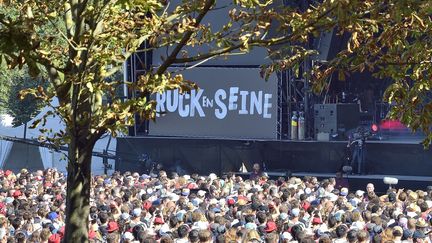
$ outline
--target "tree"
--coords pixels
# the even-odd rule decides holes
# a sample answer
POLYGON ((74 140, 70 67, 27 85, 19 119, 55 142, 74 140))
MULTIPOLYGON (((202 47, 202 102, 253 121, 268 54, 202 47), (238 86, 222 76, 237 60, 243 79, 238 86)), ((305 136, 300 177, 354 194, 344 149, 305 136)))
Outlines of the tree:
POLYGON ((10 87, 10 81, 11 79, 10 70, 0 68, 0 111, 2 114, 7 113, 7 109, 6 106, 8 98, 10 87))
POLYGON ((31 96, 19 97, 19 93, 21 90, 30 89, 38 86, 39 85, 45 86, 42 80, 40 77, 36 80, 30 77, 25 68, 21 70, 11 70, 7 76, 4 77, 9 79, 5 81, 4 79, 3 84, 7 83, 5 90, 7 90, 7 94, 5 96, 5 108, 6 112, 13 117, 13 126, 17 126, 24 125, 24 138, 26 138, 27 123, 36 116, 43 106, 43 103, 31 96))
MULTIPOLYGON (((25 1, 9 0, 0 7, 0 49, 2 64, 12 68, 27 65, 30 75, 37 76, 43 71, 47 73, 50 85, 46 88, 40 85, 36 88, 20 91, 21 96, 32 95, 49 106, 54 97, 59 100, 59 106, 53 107, 54 112, 45 115, 43 119, 33 124, 34 128, 52 115, 60 116, 66 125, 66 130, 51 137, 40 137, 56 144, 69 144, 68 159, 66 221, 65 239, 69 242, 86 242, 88 238, 89 199, 91 186, 91 153, 95 143, 103 134, 108 132, 115 136, 133 123, 133 115, 139 113, 143 119, 155 119, 155 102, 147 99, 149 94, 177 88, 183 93, 197 87, 194 83, 183 79, 181 75, 168 72, 168 68, 174 64, 185 63, 196 63, 216 56, 229 55, 233 52, 245 53, 255 46, 268 46, 276 44, 297 43, 304 41, 305 36, 319 33, 319 26, 328 22, 325 17, 335 3, 328 0, 318 8, 312 8, 307 12, 302 13, 294 9, 287 9, 276 12, 270 1, 244 0, 236 0, 231 4, 235 6, 227 15, 227 22, 221 29, 215 30, 207 23, 203 22, 204 17, 216 7, 216 0, 183 1, 171 11, 170 1, 144 0, 29 0, 25 1), (121 80, 111 81, 106 80, 119 70, 124 61, 145 41, 153 48, 167 47, 170 54, 159 67, 153 67, 135 83, 126 82, 129 88, 141 92, 134 99, 124 100, 116 96, 116 89, 125 83, 121 80), (267 36, 272 22, 281 23, 276 36, 267 36), (195 54, 188 54, 186 47, 206 47, 206 52, 195 54), (105 95, 111 102, 106 104, 101 101, 105 95)), ((295 60, 314 54, 311 50, 292 44, 288 50, 295 60)))

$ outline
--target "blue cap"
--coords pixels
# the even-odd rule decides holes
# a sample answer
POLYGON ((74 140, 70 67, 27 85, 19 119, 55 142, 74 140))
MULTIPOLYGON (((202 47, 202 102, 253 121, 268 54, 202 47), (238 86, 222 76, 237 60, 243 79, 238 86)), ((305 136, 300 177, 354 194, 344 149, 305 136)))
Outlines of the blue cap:
POLYGON ((154 206, 158 206, 161 205, 161 200, 160 199, 156 199, 156 200, 152 202, 153 207, 154 206))
POLYGON ((413 232, 408 229, 404 229, 403 231, 403 235, 402 239, 405 240, 409 239, 407 238, 412 238, 413 234, 413 232))
POLYGON ((58 214, 55 212, 50 212, 47 217, 48 219, 52 221, 58 218, 58 214))
POLYGON ((318 206, 320 203, 320 199, 315 199, 317 200, 313 200, 311 203, 311 206, 318 206))
POLYGON ((199 205, 199 200, 195 198, 191 200, 191 201, 193 205, 193 206, 198 207, 199 205))
POLYGON ((213 212, 216 213, 220 213, 221 211, 221 209, 216 207, 214 209, 213 207, 213 212))

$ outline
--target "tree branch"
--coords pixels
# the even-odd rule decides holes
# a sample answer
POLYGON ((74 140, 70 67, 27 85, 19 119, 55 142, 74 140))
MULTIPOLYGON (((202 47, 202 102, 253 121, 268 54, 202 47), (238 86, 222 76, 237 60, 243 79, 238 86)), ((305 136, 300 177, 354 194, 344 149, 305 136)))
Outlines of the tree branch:
MULTIPOLYGON (((158 69, 156 73, 157 74, 159 75, 164 73, 170 65, 174 63, 177 58, 178 53, 180 52, 182 48, 186 45, 189 40, 194 32, 193 30, 189 30, 187 31, 186 31, 183 37, 176 47, 170 55, 165 61, 158 69)), ((202 10, 196 19, 196 21, 193 27, 197 27, 215 2, 215 0, 207 0, 202 10)))
MULTIPOLYGON (((187 58, 177 58, 171 62, 174 63, 183 63, 200 61, 206 59, 216 56, 222 55, 245 46, 243 43, 232 46, 228 47, 212 52, 187 58)), ((297 36, 295 35, 299 35, 301 31, 300 30, 296 32, 289 35, 270 39, 264 40, 258 39, 249 41, 248 44, 250 46, 267 46, 285 44, 289 42, 297 36)), ((321 19, 326 16, 332 11, 337 8, 335 7, 330 8, 320 15, 312 22, 304 26, 303 30, 307 29, 314 26, 321 19)), ((314 29, 318 29, 315 26, 314 29)))
MULTIPOLYGON (((207 53, 202 55, 198 55, 193 57, 175 59, 172 63, 184 63, 200 61, 206 59, 216 56, 222 55, 230 52, 240 48, 244 45, 242 44, 238 44, 233 46, 228 47, 212 52, 207 53)), ((250 43, 249 45, 254 45, 250 43)))

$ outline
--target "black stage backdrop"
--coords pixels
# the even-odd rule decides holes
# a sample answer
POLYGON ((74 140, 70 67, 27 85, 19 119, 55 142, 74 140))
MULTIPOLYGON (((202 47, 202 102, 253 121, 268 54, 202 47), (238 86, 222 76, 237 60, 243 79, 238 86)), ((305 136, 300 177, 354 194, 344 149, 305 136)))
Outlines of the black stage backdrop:
MULTIPOLYGON (((253 163, 265 163, 267 171, 326 173, 333 173, 344 165, 346 142, 328 142, 306 141, 302 142, 284 141, 204 139, 147 137, 126 137, 117 139, 117 156, 116 169, 120 171, 138 171, 145 174, 145 162, 143 158, 147 158, 147 165, 150 161, 164 164, 166 170, 174 170, 176 165, 190 173, 207 174, 213 172, 218 174, 230 171, 238 171, 243 161, 250 171, 253 163)), ((367 146, 366 167, 369 174, 405 175, 429 176, 432 169, 432 151, 423 149, 422 145, 414 143, 369 142, 367 146)))

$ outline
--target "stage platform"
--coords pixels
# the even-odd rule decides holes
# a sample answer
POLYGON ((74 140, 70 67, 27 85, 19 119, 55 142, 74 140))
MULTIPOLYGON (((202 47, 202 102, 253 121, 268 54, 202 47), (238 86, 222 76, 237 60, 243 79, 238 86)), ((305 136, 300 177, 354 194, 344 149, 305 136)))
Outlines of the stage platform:
MULTIPOLYGON (((267 171, 284 173, 288 172, 300 176, 311 174, 321 177, 331 177, 346 164, 346 147, 347 141, 305 141, 271 140, 226 139, 165 137, 125 137, 117 139, 117 154, 116 169, 122 171, 128 170, 144 172, 150 162, 162 163, 167 170, 181 169, 190 173, 207 174, 211 172, 221 174, 230 171, 237 172, 243 162, 249 171, 254 163, 264 163, 267 171)), ((432 150, 424 150, 419 139, 398 139, 400 140, 368 141, 366 145, 366 169, 368 175, 362 176, 354 175, 350 178, 354 181, 367 179, 382 182, 382 178, 386 175, 391 175, 398 178, 402 181, 409 180, 418 182, 419 187, 428 186, 432 180, 432 150)))

